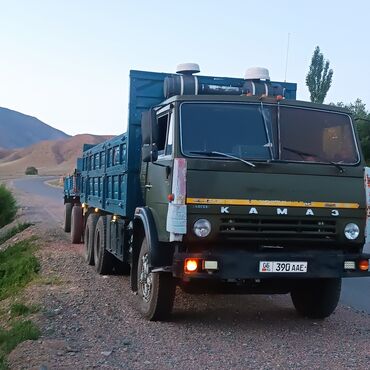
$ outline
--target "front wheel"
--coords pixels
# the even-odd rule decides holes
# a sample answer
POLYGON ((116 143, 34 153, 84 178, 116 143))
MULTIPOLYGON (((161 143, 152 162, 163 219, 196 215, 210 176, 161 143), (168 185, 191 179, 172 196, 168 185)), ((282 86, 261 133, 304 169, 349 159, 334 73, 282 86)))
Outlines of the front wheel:
POLYGON ((291 292, 292 301, 298 313, 305 317, 317 319, 323 319, 331 315, 336 308, 340 297, 341 287, 341 278, 323 278, 321 279, 309 279, 298 282, 295 288, 291 292))
POLYGON ((170 317, 172 310, 174 301, 176 285, 172 276, 168 273, 158 272, 154 273, 150 272, 149 255, 149 250, 146 238, 144 237, 139 255, 137 273, 138 299, 139 310, 144 317, 151 321, 160 321, 168 319, 170 317))

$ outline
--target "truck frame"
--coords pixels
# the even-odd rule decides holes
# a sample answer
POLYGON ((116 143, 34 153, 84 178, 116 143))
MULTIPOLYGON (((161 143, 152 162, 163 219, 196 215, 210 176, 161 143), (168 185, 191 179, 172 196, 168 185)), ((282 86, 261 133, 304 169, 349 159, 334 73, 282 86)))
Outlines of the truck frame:
POLYGON ((272 82, 268 79, 194 76, 194 71, 185 70, 178 74, 130 71, 129 113, 127 132, 95 146, 85 147, 78 168, 78 192, 65 194, 66 224, 71 222, 73 231, 72 242, 85 242, 85 261, 94 267, 99 274, 118 272, 130 274, 131 290, 137 294, 138 309, 148 320, 166 320, 171 313, 177 284, 187 293, 233 293, 290 294, 295 308, 301 315, 314 318, 326 318, 336 309, 340 294, 342 277, 369 276, 369 254, 363 253, 367 218, 364 173, 365 164, 350 113, 340 107, 296 101, 296 84, 272 82))

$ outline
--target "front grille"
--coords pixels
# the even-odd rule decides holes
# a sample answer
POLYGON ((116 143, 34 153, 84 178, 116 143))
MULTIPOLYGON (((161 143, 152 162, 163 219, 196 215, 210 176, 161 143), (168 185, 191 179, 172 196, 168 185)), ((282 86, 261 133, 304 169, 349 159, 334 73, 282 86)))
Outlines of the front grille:
POLYGON ((245 240, 249 239, 278 240, 323 240, 327 241, 335 239, 336 231, 336 222, 331 220, 304 220, 294 219, 250 218, 237 217, 233 218, 221 218, 220 234, 224 237, 230 240, 245 240))

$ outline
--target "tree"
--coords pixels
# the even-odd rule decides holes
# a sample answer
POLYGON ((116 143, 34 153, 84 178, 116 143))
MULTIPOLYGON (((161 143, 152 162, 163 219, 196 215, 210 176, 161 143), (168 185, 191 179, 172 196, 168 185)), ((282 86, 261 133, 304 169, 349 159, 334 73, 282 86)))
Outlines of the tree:
POLYGON ((312 102, 319 103, 323 103, 332 82, 333 70, 329 69, 330 63, 327 59, 325 62, 323 54, 320 51, 319 45, 317 46, 314 51, 308 73, 306 77, 306 84, 308 87, 310 94, 310 98, 312 102))
POLYGON ((38 175, 38 171, 37 168, 33 167, 35 166, 29 166, 31 167, 27 167, 25 171, 25 174, 28 175, 38 175))
POLYGON ((340 107, 348 109, 353 114, 363 153, 367 164, 370 164, 370 113, 366 109, 366 105, 359 98, 353 103, 346 104, 342 102, 335 104, 340 107))

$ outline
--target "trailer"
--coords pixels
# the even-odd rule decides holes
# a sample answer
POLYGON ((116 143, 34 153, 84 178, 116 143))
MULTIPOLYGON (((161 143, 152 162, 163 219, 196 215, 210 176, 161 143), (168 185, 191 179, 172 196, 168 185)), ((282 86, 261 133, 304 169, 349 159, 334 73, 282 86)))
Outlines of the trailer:
POLYGON ((73 241, 85 243, 85 259, 100 274, 119 272, 130 275, 131 288, 137 295, 138 310, 148 320, 165 320, 171 315, 176 285, 191 293, 290 294, 297 312, 303 316, 322 318, 329 316, 337 306, 343 277, 369 276, 369 254, 364 253, 366 218, 366 199, 364 183, 365 164, 350 113, 338 107, 296 100, 296 83, 272 82, 265 68, 250 68, 244 78, 198 76, 199 66, 195 64, 183 64, 178 67, 176 74, 139 71, 130 71, 129 110, 127 132, 83 151, 79 185, 79 196, 72 212, 72 228, 76 230, 73 241))

